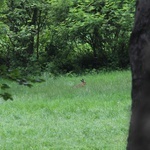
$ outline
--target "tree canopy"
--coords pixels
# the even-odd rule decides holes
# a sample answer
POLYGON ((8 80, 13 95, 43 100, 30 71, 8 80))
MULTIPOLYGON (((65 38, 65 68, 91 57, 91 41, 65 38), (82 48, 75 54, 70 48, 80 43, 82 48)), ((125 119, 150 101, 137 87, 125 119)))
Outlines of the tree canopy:
POLYGON ((105 68, 110 69, 123 69, 129 67, 128 50, 128 42, 133 23, 134 9, 134 1, 128 0, 121 1, 105 0, 64 0, 19 0, 5 0, 1 9, 0 18, 0 29, 1 33, 0 42, 0 66, 6 66, 7 70, 10 69, 18 68, 27 74, 35 72, 48 71, 52 73, 65 73, 70 71, 77 72, 83 71, 86 69, 101 69, 105 68))

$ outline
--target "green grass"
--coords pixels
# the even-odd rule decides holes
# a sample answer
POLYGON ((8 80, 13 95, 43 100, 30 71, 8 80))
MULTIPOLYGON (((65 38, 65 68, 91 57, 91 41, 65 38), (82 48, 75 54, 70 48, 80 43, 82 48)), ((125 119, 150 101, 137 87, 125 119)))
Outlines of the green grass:
POLYGON ((1 100, 0 107, 0 149, 3 150, 125 150, 128 131, 128 127, 130 116, 130 92, 131 86, 130 71, 125 71, 121 72, 102 73, 98 74, 88 75, 77 77, 64 76, 56 78, 53 78, 46 74, 42 77, 47 81, 40 84, 36 84, 31 88, 21 86, 14 83, 10 83, 11 87, 11 92, 13 93, 14 101, 5 101, 1 100), (78 84, 83 77, 87 83, 86 87, 79 88, 75 88, 74 85, 78 84))

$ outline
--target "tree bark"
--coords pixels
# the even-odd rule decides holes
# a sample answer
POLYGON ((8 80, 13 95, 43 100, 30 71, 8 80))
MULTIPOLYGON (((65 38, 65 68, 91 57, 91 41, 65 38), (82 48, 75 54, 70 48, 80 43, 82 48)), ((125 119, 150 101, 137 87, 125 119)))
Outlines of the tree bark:
POLYGON ((129 51, 131 67, 132 75, 132 111, 130 124, 128 140, 127 146, 127 150, 150 150, 150 0, 137 0, 136 7, 135 22, 133 30, 130 38, 129 51))

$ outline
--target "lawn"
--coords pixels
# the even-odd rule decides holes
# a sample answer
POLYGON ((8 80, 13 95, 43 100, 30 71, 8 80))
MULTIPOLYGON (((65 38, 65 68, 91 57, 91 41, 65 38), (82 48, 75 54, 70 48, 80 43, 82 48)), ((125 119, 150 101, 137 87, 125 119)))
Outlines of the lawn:
MULTIPOLYGON (((131 83, 131 75, 129 71, 117 71, 115 72, 94 74, 90 74, 83 76, 62 76, 56 78, 44 73, 43 77, 46 81, 40 84, 36 84, 31 88, 18 85, 15 83, 10 83, 11 91, 13 94, 14 101, 0 101, 0 150, 125 150, 129 124, 131 99, 130 97, 131 83), (86 86, 78 88, 75 87, 83 77, 86 82, 86 86)), ((0 83, 5 82, 1 80, 0 83)))

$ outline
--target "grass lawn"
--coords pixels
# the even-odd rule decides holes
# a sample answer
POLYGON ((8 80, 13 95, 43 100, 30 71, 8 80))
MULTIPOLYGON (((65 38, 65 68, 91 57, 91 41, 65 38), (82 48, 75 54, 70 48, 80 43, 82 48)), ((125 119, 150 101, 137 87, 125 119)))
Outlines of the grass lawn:
POLYGON ((131 76, 129 71, 93 74, 75 77, 76 76, 64 76, 56 78, 52 78, 48 74, 42 75, 46 82, 40 84, 36 84, 31 88, 21 86, 14 83, 10 83, 11 91, 13 94, 14 101, 0 101, 0 150, 125 150, 130 116, 130 108, 131 102, 130 98, 131 82, 131 76), (74 86, 79 83, 83 77, 87 83, 85 87, 77 88, 74 86))

